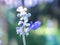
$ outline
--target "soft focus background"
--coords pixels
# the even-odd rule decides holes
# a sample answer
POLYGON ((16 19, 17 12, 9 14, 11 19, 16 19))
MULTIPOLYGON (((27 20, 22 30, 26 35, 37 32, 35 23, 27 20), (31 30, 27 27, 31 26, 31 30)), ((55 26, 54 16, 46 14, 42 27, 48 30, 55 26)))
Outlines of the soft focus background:
POLYGON ((29 22, 30 21, 36 22, 34 21, 39 20, 41 21, 41 27, 39 28, 35 31, 31 30, 33 31, 30 31, 30 35, 26 37, 27 45, 60 45, 60 0, 0 0, 0 45, 23 45, 22 41, 22 37, 20 37, 20 36, 16 34, 16 28, 18 21, 18 19, 16 15, 18 13, 16 11, 17 7, 21 6, 22 5, 27 8, 28 8, 28 11, 26 12, 29 12, 33 15, 29 18, 29 22))

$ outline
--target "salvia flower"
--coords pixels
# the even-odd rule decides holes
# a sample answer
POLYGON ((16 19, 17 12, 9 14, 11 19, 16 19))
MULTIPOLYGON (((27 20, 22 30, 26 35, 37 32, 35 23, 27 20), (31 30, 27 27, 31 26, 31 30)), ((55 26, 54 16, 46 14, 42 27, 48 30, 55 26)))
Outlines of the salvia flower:
POLYGON ((24 8, 21 6, 17 8, 17 12, 19 12, 17 15, 18 18, 19 16, 20 20, 18 23, 18 27, 17 25, 16 30, 17 34, 24 35, 22 34, 27 35, 29 35, 29 33, 31 30, 35 30, 40 27, 41 23, 39 20, 33 23, 32 20, 29 24, 28 21, 28 19, 31 15, 31 13, 27 13, 26 10, 27 12, 27 8, 24 8))
POLYGON ((23 21, 20 21, 19 20, 18 25, 22 26, 23 25, 23 21))
POLYGON ((30 23, 30 28, 33 30, 35 30, 40 27, 41 23, 40 21, 36 21, 35 23, 31 22, 30 23))

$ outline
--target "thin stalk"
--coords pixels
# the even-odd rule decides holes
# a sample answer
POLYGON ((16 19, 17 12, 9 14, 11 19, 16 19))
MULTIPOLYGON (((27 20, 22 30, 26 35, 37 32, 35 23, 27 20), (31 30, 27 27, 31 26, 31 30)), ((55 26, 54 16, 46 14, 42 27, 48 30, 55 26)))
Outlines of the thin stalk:
POLYGON ((26 45, 25 35, 24 32, 22 36, 23 40, 23 45, 26 45))
POLYGON ((25 33, 24 31, 25 29, 24 30, 25 26, 23 24, 23 34, 22 35, 23 45, 26 45, 25 33))

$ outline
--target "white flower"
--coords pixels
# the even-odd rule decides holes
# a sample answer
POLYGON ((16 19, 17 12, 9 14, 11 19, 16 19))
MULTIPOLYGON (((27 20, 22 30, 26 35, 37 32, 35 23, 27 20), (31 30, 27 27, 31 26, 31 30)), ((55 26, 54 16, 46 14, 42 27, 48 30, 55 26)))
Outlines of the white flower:
POLYGON ((27 11, 27 8, 24 8, 24 11, 27 11))
POLYGON ((30 28, 25 28, 24 32, 27 33, 29 29, 30 28))
POLYGON ((25 17, 21 17, 20 20, 23 20, 24 18, 25 17))
POLYGON ((23 7, 21 6, 17 8, 17 11, 20 12, 24 11, 23 7))
POLYGON ((27 14, 27 12, 23 11, 25 12, 21 12, 20 15, 21 16, 23 16, 27 14))
POLYGON ((24 27, 20 27, 20 28, 16 30, 17 34, 21 34, 20 33, 22 34, 23 32, 22 28, 24 27))
POLYGON ((28 17, 24 17, 24 22, 28 22, 28 17))
POLYGON ((16 34, 20 34, 20 30, 15 31, 18 33, 16 34))
POLYGON ((21 17, 20 20, 24 20, 24 22, 28 22, 28 17, 21 17))
POLYGON ((26 26, 30 26, 30 23, 27 23, 26 26))
POLYGON ((32 16, 31 15, 31 13, 27 13, 26 10, 27 12, 27 8, 24 8, 21 6, 17 8, 17 11, 21 13, 16 14, 18 15, 16 16, 20 17, 20 21, 18 22, 19 28, 17 28, 17 34, 20 34, 20 36, 24 34, 27 35, 29 35, 29 31, 32 29, 29 28, 30 24, 29 22, 28 24, 28 17, 32 16), (20 26, 21 25, 23 26, 20 26))
POLYGON ((30 17, 31 15, 31 13, 26 14, 28 13, 26 13, 22 16, 26 17, 30 17))
POLYGON ((24 8, 21 6, 17 8, 18 13, 19 12, 23 12, 27 11, 27 8, 24 8))

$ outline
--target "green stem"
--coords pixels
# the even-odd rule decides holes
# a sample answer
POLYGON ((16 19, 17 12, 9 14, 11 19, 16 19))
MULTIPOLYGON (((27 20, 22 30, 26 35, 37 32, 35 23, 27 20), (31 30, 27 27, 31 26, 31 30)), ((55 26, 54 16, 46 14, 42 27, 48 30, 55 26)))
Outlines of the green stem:
POLYGON ((24 32, 22 36, 23 40, 23 45, 26 45, 25 35, 24 32))

